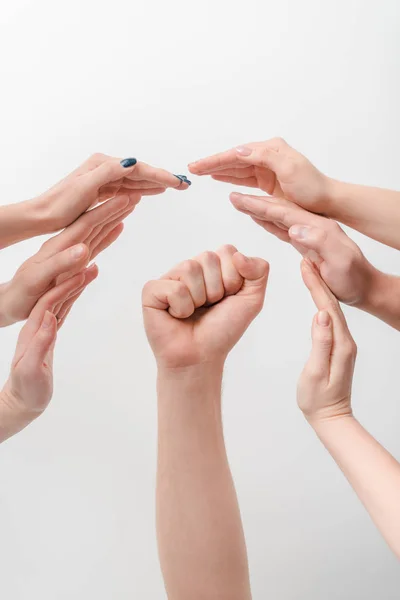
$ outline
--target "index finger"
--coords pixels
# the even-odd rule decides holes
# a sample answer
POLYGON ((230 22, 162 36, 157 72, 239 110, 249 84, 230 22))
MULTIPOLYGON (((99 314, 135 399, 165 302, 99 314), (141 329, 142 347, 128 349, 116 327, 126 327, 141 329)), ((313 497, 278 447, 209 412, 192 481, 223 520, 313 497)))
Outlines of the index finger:
POLYGON ((284 225, 288 229, 293 225, 297 224, 302 225, 311 225, 316 226, 320 225, 322 217, 309 212, 288 201, 282 199, 271 197, 264 197, 240 194, 235 192, 230 195, 230 199, 235 208, 241 212, 248 214, 256 219, 271 222, 278 222, 284 225))

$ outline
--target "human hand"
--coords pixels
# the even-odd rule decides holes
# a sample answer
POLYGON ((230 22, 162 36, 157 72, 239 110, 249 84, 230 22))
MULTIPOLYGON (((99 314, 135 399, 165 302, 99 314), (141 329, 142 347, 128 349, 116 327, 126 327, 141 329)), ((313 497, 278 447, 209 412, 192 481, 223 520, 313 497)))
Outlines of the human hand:
POLYGON ((62 316, 60 310, 70 309, 74 303, 88 285, 96 278, 98 273, 97 268, 92 267, 76 275, 50 290, 37 303, 20 333, 8 380, 0 393, 0 443, 24 428, 44 411, 51 399, 53 391, 53 355, 57 332, 66 315, 62 316))
POLYGON ((145 330, 159 366, 172 369, 210 363, 222 365, 227 355, 259 312, 263 305, 269 270, 269 263, 259 258, 248 258, 239 253, 233 246, 224 246, 216 252, 205 252, 194 259, 180 263, 159 280, 147 283, 143 291, 143 307, 145 330))
POLYGON ((324 212, 326 203, 329 193, 331 180, 320 172, 308 159, 290 146, 282 138, 276 138, 263 142, 250 143, 197 161, 188 165, 190 172, 197 175, 211 175, 213 179, 235 185, 258 188, 275 197, 283 197, 311 211, 320 213, 324 212))
POLYGON ((153 195, 162 193, 168 188, 183 190, 188 189, 190 183, 185 176, 176 176, 160 168, 156 168, 131 158, 121 160, 99 153, 93 155, 78 168, 45 193, 31 201, 35 206, 38 217, 38 223, 36 235, 55 232, 69 225, 79 217, 84 212, 98 203, 118 195, 138 194, 139 198, 144 195, 153 195))
POLYGON ((305 260, 302 263, 302 274, 303 280, 310 292, 315 304, 319 311, 314 319, 312 327, 312 349, 310 357, 301 375, 298 386, 298 405, 310 423, 352 415, 351 402, 351 391, 357 348, 347 326, 346 320, 338 302, 322 280, 315 266, 305 260))
POLYGON ((96 208, 84 214, 65 230, 45 242, 37 253, 22 264, 11 281, 0 286, 0 326, 6 326, 27 318, 40 297, 57 284, 80 271, 101 252, 114 242, 123 231, 123 221, 134 209, 141 197, 135 192, 127 196, 118 196, 96 208))
POLYGON ((381 274, 365 257, 358 246, 351 240, 336 222, 321 216, 313 214, 284 199, 252 196, 233 193, 230 197, 232 203, 236 209, 252 217, 255 222, 283 241, 290 243, 305 257, 317 264, 323 280, 338 299, 347 304, 363 308, 368 305, 370 295, 374 289, 375 283, 381 274))

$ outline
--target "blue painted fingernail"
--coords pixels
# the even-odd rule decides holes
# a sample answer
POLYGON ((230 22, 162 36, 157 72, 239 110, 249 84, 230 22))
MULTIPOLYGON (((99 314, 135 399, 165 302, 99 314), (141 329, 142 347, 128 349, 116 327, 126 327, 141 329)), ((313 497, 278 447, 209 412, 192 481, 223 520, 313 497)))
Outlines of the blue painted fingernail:
POLYGON ((124 168, 128 168, 133 166, 136 165, 137 161, 137 159, 135 158, 128 158, 121 160, 120 163, 124 168))
POLYGON ((188 184, 190 186, 192 184, 190 180, 184 175, 175 175, 177 174, 173 175, 178 178, 181 182, 188 184))

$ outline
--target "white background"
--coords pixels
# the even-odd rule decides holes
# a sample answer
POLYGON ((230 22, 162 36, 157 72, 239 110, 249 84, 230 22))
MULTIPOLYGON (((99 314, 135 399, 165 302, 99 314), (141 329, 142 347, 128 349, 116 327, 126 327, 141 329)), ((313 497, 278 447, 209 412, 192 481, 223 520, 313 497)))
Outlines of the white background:
MULTIPOLYGON (((367 600, 399 598, 400 569, 345 480, 300 416, 295 400, 296 381, 309 351, 310 323, 315 310, 300 280, 298 255, 231 208, 228 198, 231 187, 197 178, 189 191, 145 199, 128 221, 124 237, 99 260, 100 278, 79 302, 60 336, 57 349, 55 396, 45 416, 0 448, 0 595, 7 600, 159 599, 164 597, 155 544, 154 505, 156 431, 155 367, 142 330, 140 299, 141 285, 181 260, 228 242, 272 262, 266 309, 230 356, 225 376, 224 407, 228 451, 240 499, 248 546, 254 598, 281 600, 367 600)), ((0 33, 0 151, 2 203, 17 202, 44 191, 95 151, 141 159, 183 174, 189 161, 240 143, 282 135, 332 177, 400 189, 399 148, 400 6, 398 0, 246 0, 96 1, 9 0, 2 3, 0 33)), ((400 457, 399 342, 398 333, 367 315, 348 308, 349 324, 360 349, 354 388, 354 404, 356 416, 395 456, 400 457)), ((354 238, 378 268, 399 273, 399 254, 354 233, 354 238)), ((40 244, 37 239, 1 252, 0 275, 5 281, 40 244)), ((1 330, 1 377, 5 381, 19 327, 1 330)))

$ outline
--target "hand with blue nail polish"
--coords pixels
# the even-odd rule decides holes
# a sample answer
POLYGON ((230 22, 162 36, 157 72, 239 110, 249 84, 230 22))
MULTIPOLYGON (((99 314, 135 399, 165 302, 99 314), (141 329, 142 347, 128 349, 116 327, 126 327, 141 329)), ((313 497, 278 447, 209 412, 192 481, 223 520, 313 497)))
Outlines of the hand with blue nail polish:
POLYGON ((57 231, 68 226, 89 209, 102 202, 121 195, 133 197, 138 201, 143 196, 162 194, 168 187, 182 191, 188 189, 190 182, 185 176, 176 176, 169 172, 143 163, 132 157, 121 159, 101 154, 94 154, 78 168, 53 187, 39 197, 17 204, 0 207, 0 249, 28 238, 57 231))

